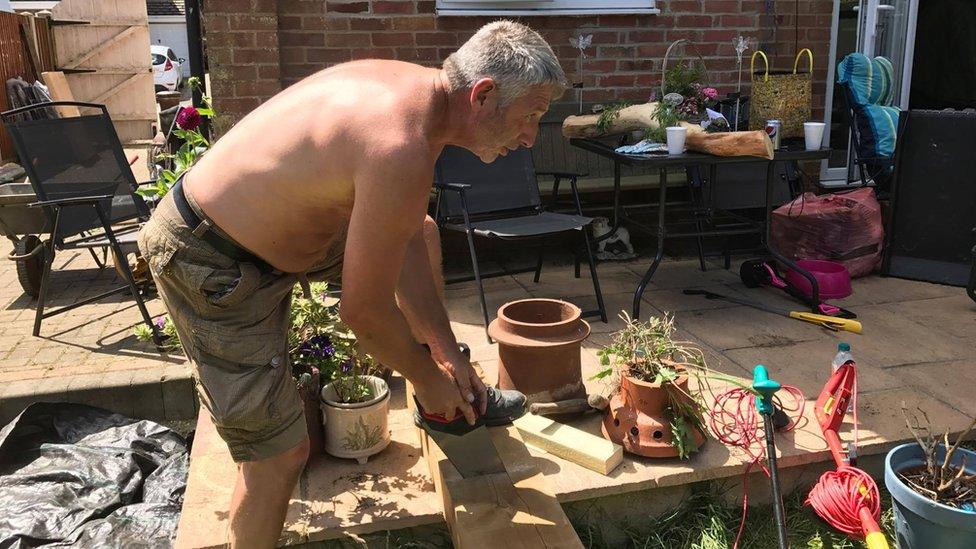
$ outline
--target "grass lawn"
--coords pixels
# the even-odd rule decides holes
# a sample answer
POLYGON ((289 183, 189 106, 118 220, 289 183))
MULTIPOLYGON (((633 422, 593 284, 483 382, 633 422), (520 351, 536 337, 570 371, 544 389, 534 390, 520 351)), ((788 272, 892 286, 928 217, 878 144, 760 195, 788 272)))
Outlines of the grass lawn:
MULTIPOLYGON (((739 526, 741 508, 727 505, 707 484, 692 494, 677 511, 667 515, 648 519, 647 523, 625 526, 629 540, 625 544, 604 542, 596 528, 580 524, 575 525, 584 546, 590 549, 731 549, 739 526)), ((792 549, 861 549, 864 544, 834 530, 816 516, 810 507, 802 505, 807 493, 802 489, 786 498, 787 528, 792 549)), ((439 549, 452 547, 447 529, 427 527, 416 531, 379 533, 366 536, 361 540, 347 540, 320 545, 331 549, 365 547, 372 549, 439 549)), ((739 546, 743 549, 775 549, 777 545, 777 532, 771 505, 750 507, 746 528, 739 546)), ((890 496, 880 480, 879 487, 882 498, 882 525, 893 548, 893 538, 890 496)))
MULTIPOLYGON (((729 506, 707 487, 692 494, 675 513, 648 520, 650 524, 634 525, 627 547, 636 549, 653 548, 682 549, 724 549, 733 547, 741 516, 741 508, 729 506)), ((791 548, 827 549, 862 548, 864 544, 832 529, 815 514, 810 507, 803 505, 807 491, 799 490, 786 498, 787 529, 791 548)), ((746 549, 775 549, 777 545, 777 533, 772 506, 751 507, 739 547, 746 549)), ((585 547, 597 549, 614 547, 602 540, 595 529, 578 526, 577 530, 585 547)), ((890 496, 884 488, 883 482, 879 482, 882 499, 882 525, 889 540, 893 540, 890 496)))

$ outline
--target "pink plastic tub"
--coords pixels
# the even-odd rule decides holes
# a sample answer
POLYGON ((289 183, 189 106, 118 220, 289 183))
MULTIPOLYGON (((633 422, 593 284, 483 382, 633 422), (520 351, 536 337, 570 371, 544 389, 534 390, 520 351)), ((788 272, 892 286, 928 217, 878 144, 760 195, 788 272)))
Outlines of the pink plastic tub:
MULTIPOLYGON (((796 261, 800 267, 810 272, 818 280, 819 290, 820 300, 844 298, 852 294, 851 277, 845 266, 835 261, 805 259, 796 261)), ((804 276, 794 271, 787 269, 785 275, 788 282, 794 287, 808 297, 812 296, 811 284, 804 276)))

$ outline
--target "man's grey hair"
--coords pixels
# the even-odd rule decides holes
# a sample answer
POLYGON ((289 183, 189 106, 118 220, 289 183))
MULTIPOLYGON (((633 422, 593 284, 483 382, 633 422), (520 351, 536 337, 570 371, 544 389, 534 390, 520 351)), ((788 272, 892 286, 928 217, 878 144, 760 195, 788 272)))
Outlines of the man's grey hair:
POLYGON ((532 86, 548 85, 553 87, 553 99, 560 97, 568 86, 565 75, 555 54, 547 42, 536 32, 527 26, 516 22, 502 20, 485 25, 457 50, 446 59, 443 67, 449 79, 451 92, 470 88, 481 78, 492 78, 497 86, 500 107, 508 106, 519 97, 524 96, 532 86))

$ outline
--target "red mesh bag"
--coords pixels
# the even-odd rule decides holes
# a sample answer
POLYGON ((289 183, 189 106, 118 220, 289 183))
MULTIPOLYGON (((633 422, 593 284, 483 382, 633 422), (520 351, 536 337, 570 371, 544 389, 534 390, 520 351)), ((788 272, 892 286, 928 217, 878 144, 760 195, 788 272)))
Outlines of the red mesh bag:
POLYGON ((823 259, 837 261, 845 265, 852 277, 864 276, 872 272, 878 265, 881 259, 884 235, 880 205, 872 189, 864 188, 852 191, 817 196, 811 193, 806 193, 789 203, 783 205, 773 212, 771 231, 771 244, 778 252, 795 259, 823 259))

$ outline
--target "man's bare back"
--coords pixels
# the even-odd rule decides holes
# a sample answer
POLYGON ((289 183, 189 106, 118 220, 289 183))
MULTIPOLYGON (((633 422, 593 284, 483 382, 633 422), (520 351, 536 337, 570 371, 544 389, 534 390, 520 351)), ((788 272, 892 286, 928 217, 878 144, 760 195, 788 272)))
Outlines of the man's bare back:
POLYGON ((381 161, 387 152, 409 146, 415 167, 432 172, 440 147, 429 146, 427 139, 436 120, 437 98, 436 87, 439 71, 397 61, 372 60, 345 64, 320 72, 289 88, 248 115, 214 145, 185 178, 184 187, 206 213, 230 237, 280 270, 300 273, 316 263, 349 222, 354 202, 356 177, 366 163, 381 161))

